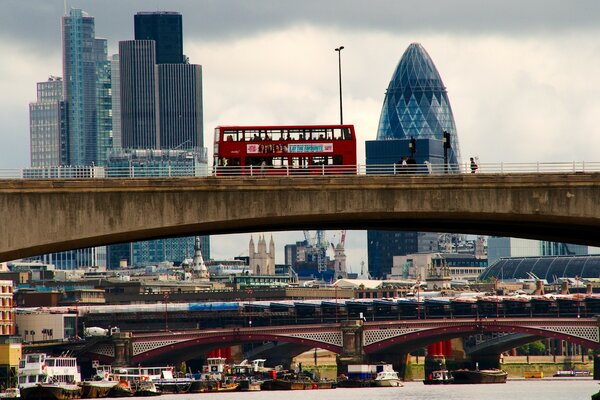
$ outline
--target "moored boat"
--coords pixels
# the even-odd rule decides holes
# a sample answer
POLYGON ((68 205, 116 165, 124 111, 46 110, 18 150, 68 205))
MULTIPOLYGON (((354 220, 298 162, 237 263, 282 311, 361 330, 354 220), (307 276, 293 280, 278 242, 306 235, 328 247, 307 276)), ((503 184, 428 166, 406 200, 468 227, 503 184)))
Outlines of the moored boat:
POLYGON ((110 389, 108 393, 108 397, 114 398, 127 397, 131 397, 135 394, 129 382, 123 379, 121 379, 117 384, 110 389))
POLYGON ((384 387, 399 387, 403 386, 401 380, 398 375, 397 371, 382 371, 377 373, 374 382, 375 386, 384 387))
POLYGON ((460 369, 452 371, 455 384, 473 384, 496 383, 506 383, 508 374, 507 372, 499 369, 485 369, 479 370, 460 369))
POLYGON ((0 400, 13 400, 20 399, 20 390, 17 388, 8 388, 1 392, 0 393, 0 400))
POLYGON ((239 384, 238 389, 240 391, 260 391, 261 387, 262 381, 254 379, 248 378, 244 378, 246 379, 239 379, 235 381, 235 382, 239 384))
POLYGON ((80 384, 82 392, 81 395, 82 398, 103 398, 108 397, 109 390, 119 382, 113 378, 110 366, 101 366, 97 364, 92 364, 96 371, 94 376, 89 380, 84 381, 80 384))
POLYGON ((423 381, 424 384, 429 385, 450 384, 454 382, 454 378, 452 374, 447 370, 435 370, 430 373, 423 381))
POLYGON ((72 357, 52 357, 42 353, 27 354, 20 362, 18 375, 20 398, 25 400, 32 399, 68 400, 73 399, 77 399, 81 397, 81 389, 79 385, 81 381, 81 377, 77 363, 76 358, 72 357))
POLYGON ((133 394, 137 397, 151 397, 161 395, 162 393, 156 386, 153 382, 149 381, 141 381, 136 384, 135 393, 133 394))

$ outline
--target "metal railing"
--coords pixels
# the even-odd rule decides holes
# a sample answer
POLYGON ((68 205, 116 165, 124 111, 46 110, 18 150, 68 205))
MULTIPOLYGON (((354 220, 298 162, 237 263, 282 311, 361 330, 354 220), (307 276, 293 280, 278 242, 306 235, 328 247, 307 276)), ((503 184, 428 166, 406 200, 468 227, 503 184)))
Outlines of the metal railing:
POLYGON ((530 173, 541 174, 550 173, 554 174, 561 173, 567 174, 600 172, 600 162, 571 161, 567 162, 500 163, 481 163, 474 172, 469 163, 453 164, 415 164, 403 165, 399 164, 359 165, 314 165, 306 167, 280 166, 223 166, 211 167, 204 164, 197 164, 193 166, 146 166, 140 165, 121 167, 45 167, 18 169, 0 169, 0 179, 79 179, 102 178, 151 178, 207 176, 230 177, 250 176, 255 177, 283 177, 306 177, 324 175, 403 175, 428 174, 432 175, 453 174, 526 174, 530 173))

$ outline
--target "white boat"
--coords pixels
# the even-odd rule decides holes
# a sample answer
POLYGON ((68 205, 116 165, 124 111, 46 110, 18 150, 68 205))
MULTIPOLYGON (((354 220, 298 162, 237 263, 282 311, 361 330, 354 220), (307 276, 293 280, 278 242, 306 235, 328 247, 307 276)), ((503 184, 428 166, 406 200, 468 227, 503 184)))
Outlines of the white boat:
POLYGON ((385 387, 399 387, 403 386, 401 380, 398 375, 397 371, 382 371, 377 373, 374 382, 376 386, 385 387))
POLYGON ((96 372, 94 376, 89 380, 83 381, 80 385, 82 389, 82 398, 102 398, 106 397, 113 387, 117 385, 120 381, 115 380, 111 372, 111 366, 104 365, 100 365, 94 362, 92 365, 96 372))
POLYGON ((17 388, 8 388, 1 392, 0 393, 0 400, 11 400, 20 399, 20 390, 17 388))
POLYGON ((120 381, 125 381, 129 383, 131 387, 135 388, 139 381, 150 381, 154 383, 158 390, 163 393, 186 393, 189 389, 193 380, 189 378, 174 377, 174 369, 172 366, 158 367, 146 367, 140 366, 138 367, 128 367, 114 368, 112 372, 113 379, 120 381))
POLYGON ((27 400, 32 399, 66 400, 80 398, 81 394, 81 389, 79 385, 81 382, 81 377, 75 357, 54 357, 41 353, 27 354, 19 363, 18 380, 21 399, 27 400))

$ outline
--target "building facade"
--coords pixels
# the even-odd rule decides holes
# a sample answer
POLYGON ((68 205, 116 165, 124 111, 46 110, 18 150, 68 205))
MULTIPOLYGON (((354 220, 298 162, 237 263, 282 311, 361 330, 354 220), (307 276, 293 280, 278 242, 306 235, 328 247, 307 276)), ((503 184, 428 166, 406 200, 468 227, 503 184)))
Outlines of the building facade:
POLYGON ((29 104, 30 128, 30 167, 42 167, 66 165, 68 160, 68 132, 66 104, 63 99, 63 78, 51 76, 46 82, 37 82, 37 101, 29 104))
POLYGON ((166 12, 139 12, 134 17, 135 40, 153 40, 156 44, 156 64, 182 64, 185 60, 183 53, 183 29, 182 14, 175 12, 166 12))
POLYGON ((157 118, 156 67, 155 41, 150 40, 130 40, 119 42, 120 84, 121 123, 122 147, 128 149, 156 149, 160 148, 158 136, 157 118))
POLYGON ((588 255, 588 246, 555 242, 534 240, 518 238, 514 238, 490 236, 488 239, 488 258, 490 266, 502 258, 525 257, 557 256, 584 255, 588 255))

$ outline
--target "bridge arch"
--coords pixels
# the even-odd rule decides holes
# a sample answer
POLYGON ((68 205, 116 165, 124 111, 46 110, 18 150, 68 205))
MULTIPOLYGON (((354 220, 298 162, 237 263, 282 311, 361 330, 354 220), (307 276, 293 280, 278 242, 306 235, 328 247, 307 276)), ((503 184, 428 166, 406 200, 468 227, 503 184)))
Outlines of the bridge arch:
POLYGON ((505 175, 465 174, 394 176, 336 176, 291 178, 285 177, 187 178, 53 180, 0 180, 0 261, 77 248, 173 236, 232 233, 272 230, 327 229, 399 229, 441 232, 456 232, 532 238, 600 246, 600 209, 596 206, 600 193, 600 173, 576 174, 527 174, 505 175))
POLYGON ((313 348, 317 347, 337 353, 341 353, 341 347, 332 344, 304 338, 273 334, 261 334, 243 333, 241 334, 227 334, 216 336, 182 340, 175 343, 161 345, 157 343, 160 347, 156 347, 150 350, 141 352, 136 354, 135 342, 132 358, 132 364, 140 363, 146 364, 156 361, 160 361, 166 357, 171 359, 175 358, 183 361, 194 358, 212 349, 222 347, 227 347, 232 345, 255 342, 274 341, 293 343, 304 347, 313 348))
POLYGON ((364 348, 366 354, 383 352, 387 349, 393 347, 401 347, 409 352, 443 340, 483 333, 503 332, 528 334, 537 337, 560 339, 575 343, 591 349, 600 349, 598 326, 566 326, 562 327, 556 326, 534 326, 528 325, 522 321, 513 324, 505 322, 486 321, 467 324, 453 324, 449 323, 442 326, 426 329, 399 330, 396 335, 392 334, 381 340, 370 342, 366 337, 364 348))

